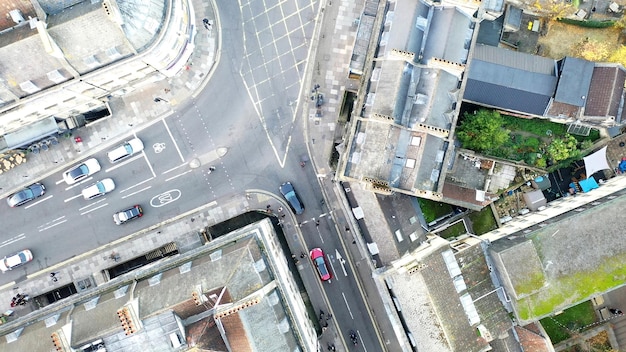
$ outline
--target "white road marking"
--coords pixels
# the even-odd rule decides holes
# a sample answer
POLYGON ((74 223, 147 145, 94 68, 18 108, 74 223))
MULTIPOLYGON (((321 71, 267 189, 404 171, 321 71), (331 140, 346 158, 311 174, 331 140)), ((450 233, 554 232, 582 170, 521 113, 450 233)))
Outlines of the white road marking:
POLYGON ((50 225, 50 226, 39 229, 39 233, 40 232, 44 231, 61 224, 67 221, 68 220, 65 220, 61 221, 52 225, 50 225))
POLYGON ((193 171, 194 170, 189 170, 184 172, 169 178, 165 180, 166 182, 174 179, 184 175, 188 173, 193 171))
POLYGON ((181 162, 185 162, 184 158, 173 136, 165 120, 166 119, 162 119, 163 123, 176 149, 181 159, 181 162))
POLYGON ((146 163, 150 169, 151 172, 153 176, 152 176, 153 178, 157 176, 156 175, 153 168, 148 159, 146 154, 144 153, 143 153, 145 161, 146 161, 146 163))
POLYGON ((179 199, 182 194, 181 190, 176 189, 172 189, 172 190, 167 191, 157 195, 153 197, 150 201, 150 205, 155 208, 160 207, 175 201, 179 199))
POLYGON ((83 184, 87 182, 88 181, 93 180, 93 176, 91 176, 81 181, 70 186, 65 188, 66 191, 83 184))
POLYGON ((163 172, 162 171, 162 175, 166 175, 165 174, 175 170, 182 167, 186 166, 189 163, 184 163, 180 165, 167 170, 163 172))
POLYGON ((354 320, 354 317, 352 313, 346 298, 344 293, 342 291, 342 297, 343 295, 344 302, 350 315, 353 320, 354 320))
POLYGON ((77 194, 79 195, 76 195, 72 197, 65 199, 64 202, 66 202, 70 201, 74 199, 76 199, 82 196, 82 194, 77 194))
POLYGON ((100 206, 89 210, 82 213, 80 213, 80 215, 84 215, 96 210, 102 208, 109 205, 107 204, 109 203, 105 203, 100 206))
POLYGON ((106 198, 103 198, 90 204, 81 208, 79 208, 79 211, 81 211, 87 208, 89 208, 93 206, 106 200, 106 198))
POLYGON ((25 238, 25 234, 23 233, 18 235, 4 241, 0 243, 0 247, 3 247, 9 245, 25 238))
POLYGON ((125 189, 120 191, 120 193, 123 193, 131 189, 140 185, 153 179, 155 177, 152 177, 136 184, 125 189))
POLYGON ((53 195, 49 195, 49 196, 42 199, 36 202, 32 203, 29 205, 24 207, 24 209, 27 209, 40 203, 53 197, 53 195))
POLYGON ((149 189, 153 186, 149 186, 134 192, 126 195, 121 198, 124 199, 139 193, 149 189))

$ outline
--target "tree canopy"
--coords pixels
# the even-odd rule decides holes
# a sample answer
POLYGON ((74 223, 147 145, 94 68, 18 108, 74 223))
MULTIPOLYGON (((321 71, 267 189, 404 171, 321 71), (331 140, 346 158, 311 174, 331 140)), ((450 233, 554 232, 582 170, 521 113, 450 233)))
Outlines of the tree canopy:
POLYGON ((480 109, 472 114, 466 112, 457 133, 457 137, 461 142, 464 148, 474 150, 479 152, 493 150, 499 148, 508 140, 510 131, 502 128, 504 121, 499 112, 484 109, 480 109))
POLYGON ((577 148, 577 140, 571 135, 567 134, 565 137, 557 139, 551 142, 547 148, 547 152, 550 157, 556 162, 580 156, 581 152, 577 148))

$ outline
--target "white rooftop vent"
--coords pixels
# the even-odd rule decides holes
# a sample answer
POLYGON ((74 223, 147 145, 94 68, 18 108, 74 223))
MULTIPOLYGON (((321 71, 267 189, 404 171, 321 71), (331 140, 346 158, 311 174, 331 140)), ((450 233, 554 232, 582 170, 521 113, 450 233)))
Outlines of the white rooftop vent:
POLYGON ((25 21, 25 20, 19 9, 15 9, 10 11, 9 14, 11 18, 16 24, 20 24, 20 23, 25 21))
POLYGON ((94 54, 83 59, 83 62, 88 66, 92 68, 98 67, 100 64, 96 57, 95 58, 94 54))
POLYGON ((48 79, 58 84, 66 80, 66 78, 58 71, 60 70, 55 70, 47 73, 47 75, 48 79))
POLYGON ((20 83, 20 88, 24 91, 31 94, 41 90, 40 88, 36 86, 31 80, 20 83))
POLYGON ((414 146, 420 146, 421 142, 421 136, 412 136, 411 141, 411 145, 414 146))

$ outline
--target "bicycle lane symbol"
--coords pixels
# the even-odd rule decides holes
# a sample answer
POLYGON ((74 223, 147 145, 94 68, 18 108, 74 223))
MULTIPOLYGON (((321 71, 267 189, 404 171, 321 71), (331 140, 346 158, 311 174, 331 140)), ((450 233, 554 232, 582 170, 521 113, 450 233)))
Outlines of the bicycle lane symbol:
POLYGON ((150 205, 153 207, 161 207, 165 205, 175 201, 179 199, 181 195, 181 191, 177 189, 173 189, 162 193, 155 196, 150 200, 150 205))
POLYGON ((165 143, 156 143, 152 145, 154 152, 158 154, 160 153, 166 148, 165 143))

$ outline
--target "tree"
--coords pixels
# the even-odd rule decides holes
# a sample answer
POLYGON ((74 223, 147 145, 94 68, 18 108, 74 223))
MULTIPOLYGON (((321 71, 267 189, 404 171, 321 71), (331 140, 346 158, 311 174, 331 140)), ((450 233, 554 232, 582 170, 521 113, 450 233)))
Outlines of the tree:
POLYGON ((547 148, 547 152, 550 157, 556 162, 568 159, 569 158, 573 158, 580 155, 580 152, 577 148, 577 140, 571 135, 567 134, 564 138, 555 139, 547 148))
POLYGON ((534 13, 541 17, 544 17, 551 21, 561 18, 568 17, 576 12, 576 7, 571 4, 561 0, 536 0, 532 1, 526 1, 526 3, 531 5, 529 8, 530 12, 534 13))
POLYGON ((623 65, 624 66, 626 66, 626 46, 622 45, 620 45, 620 47, 609 56, 608 61, 610 62, 619 63, 623 65))
POLYGON ((457 133, 457 137, 465 148, 481 152, 497 149, 501 146, 508 140, 510 131, 502 128, 504 121, 499 112, 482 109, 472 114, 466 112, 457 133))
POLYGON ((587 38, 586 38, 581 41, 573 45, 572 50, 574 56, 585 59, 586 60, 595 62, 604 61, 610 56, 611 45, 605 41, 599 41, 587 38))

